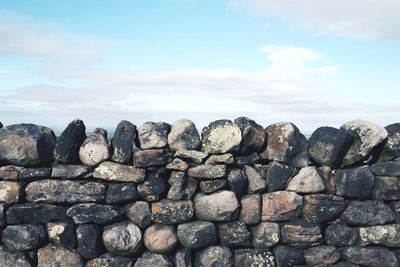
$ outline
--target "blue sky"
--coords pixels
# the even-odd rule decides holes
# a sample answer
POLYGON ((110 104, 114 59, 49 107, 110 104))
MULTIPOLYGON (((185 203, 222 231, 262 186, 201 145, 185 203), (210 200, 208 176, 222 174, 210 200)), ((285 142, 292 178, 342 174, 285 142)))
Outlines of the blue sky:
POLYGON ((1 0, 0 7, 0 120, 5 124, 32 122, 50 126, 58 131, 74 118, 81 117, 90 129, 99 126, 111 129, 123 118, 139 125, 147 120, 172 122, 180 118, 191 118, 200 128, 213 120, 223 118, 233 119, 242 115, 249 116, 264 126, 279 121, 292 121, 304 132, 310 132, 322 125, 339 126, 346 121, 359 118, 371 120, 383 126, 400 120, 400 2, 396 0, 338 0, 334 1, 288 0, 229 0, 225 1, 197 0, 121 1, 66 1, 26 0, 22 1, 1 0))

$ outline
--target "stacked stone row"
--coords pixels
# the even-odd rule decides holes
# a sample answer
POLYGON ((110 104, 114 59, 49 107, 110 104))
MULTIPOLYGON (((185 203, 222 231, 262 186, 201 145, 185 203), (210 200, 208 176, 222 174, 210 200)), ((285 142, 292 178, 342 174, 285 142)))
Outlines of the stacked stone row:
POLYGON ((393 124, 383 128, 367 121, 356 120, 345 123, 340 129, 329 127, 318 128, 308 140, 293 123, 276 123, 264 128, 248 118, 241 117, 234 121, 222 120, 213 122, 203 129, 201 138, 193 122, 181 119, 172 124, 148 122, 138 128, 128 121, 120 121, 109 145, 106 130, 99 128, 87 137, 84 123, 80 119, 71 122, 57 140, 51 129, 33 124, 20 124, 0 127, 0 266, 69 266, 106 267, 176 266, 180 267, 203 266, 400 266, 400 124, 393 124))

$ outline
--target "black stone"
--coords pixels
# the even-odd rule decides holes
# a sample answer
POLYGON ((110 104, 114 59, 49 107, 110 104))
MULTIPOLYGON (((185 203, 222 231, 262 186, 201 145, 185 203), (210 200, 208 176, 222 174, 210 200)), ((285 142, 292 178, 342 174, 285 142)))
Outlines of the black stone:
POLYGON ((106 203, 111 204, 118 204, 135 201, 139 199, 139 195, 135 184, 133 183, 109 183, 108 186, 106 196, 106 203))
POLYGON ((316 223, 312 223, 301 220, 299 221, 285 223, 281 225, 281 242, 295 248, 302 249, 311 247, 317 245, 321 244, 323 241, 322 236, 321 229, 320 225, 316 223))
POLYGON ((178 171, 173 171, 171 174, 170 178, 168 181, 169 186, 170 184, 170 188, 168 192, 167 198, 173 200, 180 200, 191 199, 195 192, 197 187, 197 180, 190 177, 184 172, 178 171))
POLYGON ((25 251, 39 248, 43 244, 46 242, 47 238, 46 229, 43 225, 39 224, 23 224, 19 225, 10 225, 6 227, 3 231, 2 236, 2 241, 10 250, 17 251, 25 251))
POLYGON ((93 203, 80 203, 82 204, 77 204, 71 207, 67 211, 67 215, 71 217, 76 224, 93 223, 100 224, 111 223, 120 220, 122 217, 123 211, 121 207, 115 206, 93 203))
POLYGON ((386 200, 387 201, 400 200, 400 177, 379 176, 375 176, 375 185, 373 193, 373 197, 376 199, 386 200))
POLYGON ((133 166, 136 167, 143 168, 153 166, 158 166, 165 165, 173 161, 173 152, 167 149, 149 149, 147 150, 142 150, 134 152, 133 157, 133 166))
POLYGON ((86 130, 84 123, 82 120, 77 119, 72 121, 61 134, 58 139, 57 144, 55 148, 54 153, 55 160, 62 163, 73 164, 77 164, 80 162, 79 157, 79 149, 83 142, 86 138, 85 130, 86 130))
POLYGON ((207 246, 212 244, 217 241, 217 228, 212 222, 204 221, 193 221, 195 222, 190 222, 178 225, 177 230, 177 235, 180 242, 185 248, 191 249, 195 249, 207 246))
POLYGON ((7 205, 3 203, 0 203, 0 226, 5 225, 6 223, 6 215, 7 205))
POLYGON ((40 167, 42 168, 25 168, 21 170, 18 174, 18 179, 22 181, 27 181, 41 179, 45 179, 51 177, 52 169, 50 168, 44 167, 40 167))
POLYGON ((225 267, 229 267, 233 266, 234 261, 233 260, 233 254, 230 248, 222 246, 209 246, 200 251, 197 252, 195 256, 194 266, 212 266, 225 267))
POLYGON ((188 249, 182 249, 178 251, 177 251, 174 257, 174 262, 176 267, 192 267, 192 263, 191 261, 192 255, 190 250, 188 249))
POLYGON ((259 160, 260 159, 258 154, 256 153, 251 153, 253 154, 242 156, 236 156, 235 159, 235 163, 238 165, 251 165, 256 164, 259 160))
POLYGON ((247 190, 248 182, 247 178, 241 169, 231 169, 228 174, 227 181, 231 191, 233 191, 238 198, 240 198, 247 193, 247 190))
POLYGON ((400 157, 400 123, 395 123, 385 127, 385 128, 388 133, 388 138, 386 142, 384 143, 383 147, 379 156, 378 161, 389 161, 395 159, 396 157, 400 157))
POLYGON ((101 252, 103 248, 102 243, 102 227, 98 225, 94 224, 83 224, 77 226, 76 232, 78 247, 79 254, 83 257, 88 259, 97 257, 101 252))
POLYGON ((276 161, 272 161, 267 167, 265 173, 265 177, 264 177, 267 184, 267 188, 268 192, 280 191, 285 189, 291 177, 293 177, 298 171, 298 169, 282 163, 276 161))
POLYGON ((274 256, 272 252, 270 250, 266 249, 236 249, 234 252, 234 266, 249 266, 266 267, 275 266, 274 261, 274 256))
POLYGON ((130 220, 143 229, 151 224, 151 211, 148 203, 144 201, 135 201, 137 202, 126 204, 124 207, 124 211, 129 220, 130 220))
POLYGON ((335 172, 334 180, 336 185, 336 194, 347 198, 358 199, 366 199, 370 197, 374 186, 374 176, 370 171, 368 166, 362 166, 349 169, 340 169, 335 172))
POLYGON ((200 184, 200 188, 203 193, 209 194, 221 189, 225 188, 226 184, 226 180, 224 179, 216 179, 218 180, 201 181, 200 184))
POLYGON ((325 230, 325 241, 327 245, 329 245, 339 247, 348 246, 352 246, 356 243, 358 236, 358 232, 359 232, 357 228, 351 228, 343 224, 330 224, 325 230))
POLYGON ((398 261, 394 253, 386 248, 380 247, 349 247, 343 249, 342 254, 342 258, 347 262, 355 264, 362 266, 381 267, 398 267, 398 261))
POLYGON ((27 203, 23 204, 19 204, 11 206, 7 211, 6 216, 7 224, 39 223, 44 223, 52 221, 57 221, 68 220, 69 218, 66 214, 68 207, 61 206, 49 204, 35 203, 27 203))
POLYGON ((398 161, 393 161, 389 162, 379 162, 372 165, 371 165, 370 169, 371 171, 374 175, 383 176, 389 176, 400 177, 400 162, 398 161))
POLYGON ((0 266, 5 267, 30 267, 32 266, 29 261, 29 258, 26 253, 22 252, 17 252, 8 250, 6 247, 0 246, 0 266))
POLYGON ((218 225, 218 232, 220 241, 223 246, 235 247, 242 246, 251 246, 252 237, 251 233, 244 223, 239 221, 234 221, 236 222, 230 222, 222 223, 218 225))
POLYGON ((280 246, 275 247, 273 251, 275 256, 275 259, 277 267, 286 267, 300 265, 304 264, 305 259, 302 251, 297 249, 282 245, 278 245, 280 246))
POLYGON ((150 172, 147 176, 146 180, 142 183, 138 185, 137 186, 138 193, 141 198, 146 201, 151 202, 157 201, 161 199, 162 195, 168 190, 168 186, 167 179, 163 173, 155 172, 150 172))
POLYGON ((350 203, 343 213, 341 219, 345 222, 350 225, 365 225, 369 226, 378 225, 382 225, 391 222, 395 220, 395 215, 394 211, 381 200, 368 200, 364 201, 351 201, 350 203))
POLYGON ((303 208, 303 218, 310 222, 323 222, 332 220, 337 218, 342 213, 345 208, 345 200, 341 197, 333 195, 319 194, 314 194, 310 195, 306 195, 303 199, 304 201, 303 208))
MULTIPOLYGON (((255 121, 250 119, 246 117, 239 117, 234 120, 234 123, 239 127, 242 134, 242 141, 240 147, 239 154, 244 155, 253 152, 257 152, 263 149, 264 144, 266 139, 266 134, 263 127, 255 122, 255 121)), ((244 164, 249 164, 248 162, 244 164)))
POLYGON ((57 164, 52 167, 52 169, 51 178, 66 179, 68 179, 89 178, 92 174, 92 167, 85 165, 73 165, 61 164, 57 164))
POLYGON ((112 161, 124 164, 128 164, 132 163, 132 155, 135 137, 136 137, 136 131, 137 129, 135 125, 128 121, 124 120, 118 124, 115 132, 111 142, 111 147, 112 155, 111 159, 112 161))

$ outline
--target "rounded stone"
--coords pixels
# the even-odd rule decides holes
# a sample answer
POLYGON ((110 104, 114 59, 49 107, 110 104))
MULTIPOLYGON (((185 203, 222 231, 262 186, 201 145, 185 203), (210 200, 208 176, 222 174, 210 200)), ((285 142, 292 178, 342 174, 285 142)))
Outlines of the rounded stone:
POLYGON ((266 139, 266 134, 262 126, 261 126, 254 121, 246 117, 240 117, 236 119, 235 118, 234 123, 240 128, 242 135, 242 141, 241 146, 239 152, 242 155, 249 154, 252 152, 256 152, 260 151, 263 147, 266 139))
POLYGON ((222 190, 208 195, 201 193, 196 194, 194 198, 194 207, 197 218, 201 220, 218 221, 231 221, 237 219, 240 205, 234 193, 226 190, 222 190))
POLYGON ((144 244, 146 248, 153 252, 158 253, 168 253, 172 251, 176 247, 178 243, 178 236, 177 238, 175 227, 171 225, 153 224, 145 230, 144 235, 144 244))
POLYGON ((5 228, 2 233, 2 241, 10 250, 19 251, 25 251, 34 249, 38 248, 47 241, 47 236, 46 229, 43 225, 39 224, 22 224, 20 225, 10 225, 5 228))
POLYGON ((162 122, 146 122, 138 128, 138 133, 139 147, 142 149, 147 149, 164 148, 168 146, 168 135, 170 132, 171 127, 168 123, 162 122))
POLYGON ((95 166, 105 161, 111 157, 109 146, 107 139, 107 131, 101 128, 97 128, 90 136, 85 139, 81 146, 79 150, 79 158, 83 164, 91 166, 95 166))
POLYGON ((240 129, 237 125, 233 123, 229 120, 218 120, 211 123, 203 129, 202 134, 202 150, 211 154, 223 154, 229 152, 234 152, 240 150, 240 144, 242 140, 242 135, 240 129))
POLYGON ((253 247, 256 248, 269 248, 273 246, 279 242, 280 238, 280 228, 278 223, 266 222, 261 222, 261 223, 251 228, 251 230, 253 238, 253 247))
POLYGON ((218 246, 210 246, 198 252, 197 252, 195 256, 195 266, 208 267, 218 266, 219 267, 232 267, 233 265, 233 254, 229 248, 228 247, 218 246))
POLYGON ((196 150, 200 148, 201 144, 200 136, 194 123, 190 120, 184 119, 176 121, 171 125, 171 130, 168 136, 168 144, 171 149, 176 151, 181 149, 190 150, 196 150))
POLYGON ((103 234, 102 239, 103 239, 103 243, 107 250, 116 254, 121 255, 129 255, 138 252, 141 247, 142 239, 142 234, 140 228, 136 225, 127 221, 122 222, 109 225, 105 226, 103 230, 103 234))

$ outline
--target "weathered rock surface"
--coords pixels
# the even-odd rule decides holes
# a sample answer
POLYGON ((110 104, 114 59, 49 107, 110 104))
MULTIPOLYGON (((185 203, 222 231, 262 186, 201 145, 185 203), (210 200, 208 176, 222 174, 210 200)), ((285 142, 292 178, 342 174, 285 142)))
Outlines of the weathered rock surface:
POLYGON ((102 240, 104 245, 108 251, 112 252, 119 255, 130 255, 140 250, 142 242, 142 235, 141 231, 139 227, 133 223, 126 221, 121 222, 105 226, 103 230, 102 240))
POLYGON ((275 265, 274 256, 270 250, 262 249, 238 249, 233 253, 235 253, 234 258, 234 266, 251 266, 270 267, 274 267, 275 265))
POLYGON ((231 169, 228 174, 227 181, 231 191, 233 191, 237 197, 241 197, 245 194, 247 193, 248 182, 246 177, 241 169, 231 169))
POLYGON ((395 159, 396 157, 400 157, 400 123, 395 123, 385 127, 386 131, 388 132, 388 136, 387 140, 384 144, 382 151, 379 156, 378 161, 387 161, 395 159))
POLYGON ((195 211, 197 218, 201 220, 218 221, 231 221, 237 219, 239 214, 239 203, 234 193, 226 190, 222 190, 209 195, 201 193, 196 194, 194 198, 194 205, 195 211))
POLYGON ((400 177, 393 177, 375 176, 375 186, 373 192, 373 196, 375 199, 379 199, 389 201, 396 200, 400 200, 400 177))
POLYGON ((265 191, 266 187, 266 183, 265 181, 257 171, 253 168, 251 166, 245 165, 244 168, 244 172, 247 178, 248 184, 247 193, 250 194, 261 193, 265 191))
POLYGON ((400 162, 398 161, 393 161, 389 162, 379 162, 372 165, 371 165, 370 169, 371 171, 374 175, 383 176, 391 176, 400 177, 400 162))
POLYGON ((139 195, 136 186, 136 184, 132 183, 110 183, 112 184, 108 184, 106 195, 106 203, 111 204, 118 204, 135 201, 139 199, 139 195))
POLYGON ((142 228, 144 228, 150 225, 151 221, 151 212, 150 207, 148 203, 144 201, 136 201, 136 202, 125 205, 124 208, 125 213, 129 220, 136 224, 137 225, 142 228))
POLYGON ((178 225, 177 230, 177 235, 181 244, 185 247, 191 249, 195 249, 211 245, 217 241, 217 229, 215 225, 211 222, 205 221, 193 221, 195 222, 190 222, 178 225))
POLYGON ((60 267, 83 267, 84 265, 83 261, 81 257, 76 250, 68 249, 51 244, 50 244, 45 247, 39 249, 37 253, 38 263, 37 267, 51 267, 55 266, 60 267))
POLYGON ((284 267, 295 266, 300 265, 301 266, 304 262, 305 261, 303 253, 301 250, 295 249, 287 246, 281 245, 275 247, 273 251, 275 256, 277 267, 284 267))
POLYGON ((293 177, 298 171, 297 169, 288 165, 276 161, 272 161, 266 168, 264 178, 266 182, 268 192, 283 190, 285 189, 291 177, 293 177))
POLYGON ((323 181, 321 172, 317 168, 313 166, 308 166, 310 167, 305 167, 300 170, 290 181, 286 189, 286 190, 293 191, 299 193, 317 193, 325 191, 326 187, 324 181, 323 181))
POLYGON ((233 265, 233 254, 231 250, 229 248, 221 246, 210 246, 198 252, 197 252, 195 256, 195 266, 208 267, 216 266, 221 267, 232 267, 233 265))
POLYGON ((227 222, 219 224, 218 227, 219 240, 220 240, 222 245, 224 246, 233 247, 243 246, 247 247, 251 245, 252 237, 251 233, 244 223, 239 221, 236 221, 232 222, 227 222))
POLYGON ((188 249, 182 249, 178 251, 177 251, 174 257, 174 263, 176 267, 192 267, 192 254, 190 250, 188 249))
POLYGON ((0 179, 9 180, 17 180, 19 176, 19 174, 24 168, 22 167, 10 165, 5 165, 7 166, 1 166, 0 169, 0 179))
POLYGON ((122 217, 123 211, 120 207, 102 204, 92 203, 83 203, 81 204, 77 204, 71 207, 67 211, 67 215, 71 217, 77 225, 78 224, 90 223, 103 224, 110 223, 119 219, 122 217))
POLYGON ((259 223, 261 220, 261 195, 257 194, 253 194, 251 195, 247 195, 241 198, 241 209, 239 219, 242 222, 246 224, 253 225, 259 223))
POLYGON ((305 263, 309 266, 321 266, 319 267, 328 266, 334 264, 340 260, 341 256, 339 251, 336 247, 332 246, 320 245, 322 246, 317 246, 306 249, 304 252, 305 263))
POLYGON ((54 152, 54 156, 55 160, 62 163, 71 164, 79 164, 79 151, 80 147, 86 138, 86 128, 83 121, 79 119, 76 119, 70 123, 64 130, 59 137, 56 144, 54 152))
POLYGON ((223 154, 229 152, 235 152, 240 149, 240 145, 242 141, 242 134, 240 128, 229 120, 218 120, 211 123, 206 127, 202 131, 202 150, 211 154, 223 154))
POLYGON ((10 225, 5 228, 2 233, 2 241, 10 250, 17 251, 25 251, 39 248, 42 244, 46 242, 47 238, 46 230, 44 226, 39 224, 22 224, 20 225, 10 225))
POLYGON ((6 219, 8 224, 39 223, 44 223, 52 221, 58 221, 67 220, 68 216, 66 215, 67 207, 49 204, 35 203, 26 203, 24 204, 19 204, 11 206, 7 211, 6 215, 6 219))
POLYGON ((21 194, 22 189, 20 183, 16 182, 6 181, 0 181, 0 202, 9 203, 14 203, 19 201, 20 200, 21 194))
POLYGON ((359 242, 361 246, 374 245, 379 245, 396 248, 400 247, 400 224, 392 224, 388 225, 384 225, 365 227, 359 227, 359 242))
POLYGON ((48 178, 52 176, 52 168, 44 167, 38 167, 34 168, 23 168, 18 174, 18 179, 22 181, 29 181, 48 178))
POLYGON ((347 226, 344 224, 331 224, 326 228, 325 233, 325 241, 327 245, 329 245, 339 247, 348 246, 352 246, 356 243, 358 236, 358 229, 356 228, 351 228, 347 226))
POLYGON ((137 190, 140 197, 145 200, 151 202, 157 201, 161 199, 162 195, 168 190, 167 178, 166 178, 164 173, 154 172, 152 172, 147 175, 147 179, 142 183, 137 186, 137 190))
POLYGON ((111 141, 111 147, 112 155, 111 160, 122 164, 130 164, 132 161, 132 155, 135 137, 136 137, 136 126, 130 122, 123 119, 117 126, 116 130, 111 141))
POLYGON ((150 266, 165 267, 173 267, 173 265, 171 261, 167 255, 159 254, 158 253, 144 252, 142 256, 139 258, 137 260, 133 266, 136 267, 146 267, 150 266))
POLYGON ((101 128, 96 128, 92 134, 84 140, 79 150, 79 156, 80 160, 83 164, 91 166, 95 166, 109 159, 111 156, 109 145, 107 139, 107 131, 101 128))
POLYGON ((258 154, 256 153, 252 153, 248 155, 236 156, 235 157, 235 163, 238 165, 253 165, 259 162, 260 158, 258 154))
POLYGON ((169 180, 168 181, 170 188, 168 192, 167 198, 173 200, 180 200, 191 199, 195 192, 197 187, 197 181, 194 179, 190 177, 184 172, 181 172, 175 171, 173 172, 172 172, 169 180))
POLYGON ((172 251, 178 244, 178 236, 177 238, 175 227, 171 225, 153 224, 145 230, 144 235, 144 244, 146 248, 153 252, 158 253, 168 253, 172 251))
POLYGON ((192 167, 188 169, 188 175, 195 178, 202 179, 215 179, 224 177, 226 173, 226 165, 211 165, 203 164, 205 165, 201 165, 194 167, 192 167))
POLYGON ((103 247, 102 244, 102 228, 100 225, 92 224, 82 224, 77 226, 76 232, 78 247, 79 254, 85 258, 89 259, 97 257, 100 254, 103 247))
POLYGON ((362 166, 349 169, 340 169, 335 172, 334 181, 336 185, 336 194, 348 198, 361 199, 365 199, 370 197, 374 186, 374 177, 367 166, 362 166))
POLYGON ((226 187, 226 183, 227 184, 225 179, 216 179, 214 180, 200 181, 200 188, 203 193, 208 194, 215 192, 226 187))
POLYGON ((193 204, 191 200, 182 200, 178 201, 168 200, 162 200, 159 202, 152 203, 151 207, 152 217, 152 221, 163 224, 177 224, 189 221, 193 217, 194 211, 193 204))
POLYGON ((189 164, 182 160, 178 158, 174 158, 170 163, 166 165, 166 169, 174 171, 179 171, 186 172, 189 167, 189 164))
POLYGON ((234 164, 235 162, 233 155, 230 153, 224 153, 226 154, 218 155, 212 155, 206 160, 205 164, 217 165, 221 164, 225 164, 229 165, 230 164, 234 164))
POLYGON ((2 226, 6 224, 6 213, 7 205, 8 204, 0 203, 0 226, 2 226))
POLYGON ((283 221, 293 219, 301 215, 302 211, 303 201, 303 197, 302 197, 294 192, 282 191, 276 191, 278 192, 267 193, 262 195, 262 221, 283 221))
POLYGON ((121 164, 109 161, 101 163, 98 167, 96 167, 93 173, 93 177, 96 178, 105 180, 109 181, 128 182, 140 183, 145 180, 145 169, 136 168, 134 167, 121 164))
POLYGON ((169 164, 172 160, 173 153, 170 150, 166 149, 150 149, 148 150, 142 150, 134 152, 133 157, 133 166, 135 167, 142 168, 154 166, 158 166, 165 165, 169 164))
POLYGON ((330 221, 337 218, 342 213, 345 208, 345 200, 341 197, 333 195, 317 194, 310 195, 304 196, 303 218, 310 222, 321 222, 330 221))
POLYGON ((168 141, 169 147, 173 150, 178 150, 182 149, 191 150, 196 150, 200 148, 201 142, 199 134, 195 125, 192 121, 185 119, 180 120, 176 121, 172 124, 170 132, 168 136, 168 141))
POLYGON ((10 251, 4 247, 0 245, 0 266, 5 267, 9 266, 18 267, 31 267, 31 265, 28 260, 25 254, 26 253, 18 252, 14 252, 10 251))
POLYGON ((263 149, 264 144, 266 139, 266 134, 262 126, 261 126, 254 121, 246 117, 240 117, 236 119, 235 118, 234 122, 239 128, 241 132, 242 136, 242 141, 240 147, 239 154, 243 155, 248 154, 252 152, 257 152, 263 149))
MULTIPOLYGON (((58 165, 53 165, 51 169, 51 178, 64 179, 89 178, 92 174, 92 167, 84 165, 80 165, 60 164, 56 164, 58 165)), ((43 178, 50 178, 50 174, 49 176, 43 178)))
POLYGON ((261 222, 261 223, 251 228, 253 239, 252 243, 254 248, 269 248, 273 246, 279 242, 280 238, 280 228, 278 223, 266 222, 261 222))
POLYGON ((68 248, 72 248, 76 247, 77 243, 76 237, 75 228, 74 224, 69 222, 50 222, 46 224, 47 233, 49 241, 50 241, 63 247, 68 248))
POLYGON ((170 133, 171 127, 168 123, 162 122, 146 122, 138 128, 138 135, 139 147, 142 149, 147 149, 164 148, 168 146, 168 134, 170 133))
POLYGON ((394 253, 386 248, 380 247, 365 247, 367 248, 359 247, 347 247, 342 252, 342 258, 346 261, 350 263, 357 264, 362 266, 377 267, 398 267, 398 261, 394 253))
POLYGON ((120 256, 115 255, 111 253, 105 253, 98 257, 87 262, 85 266, 86 267, 116 267, 114 266, 123 267, 131 267, 132 265, 132 259, 128 257, 120 256))
POLYGON ((353 225, 365 225, 369 226, 378 225, 389 223, 395 220, 395 214, 383 201, 379 200, 368 200, 364 201, 351 201, 341 216, 342 220, 348 224, 353 225))
POLYGON ((319 224, 311 223, 304 221, 298 221, 296 222, 289 222, 281 225, 281 239, 283 244, 287 244, 292 247, 302 249, 310 247, 321 244, 323 241, 321 231, 319 224))
POLYGON ((193 166, 197 165, 202 164, 207 157, 209 153, 193 150, 179 149, 181 150, 176 151, 174 155, 175 158, 179 158, 185 160, 189 165, 193 165, 193 166))

